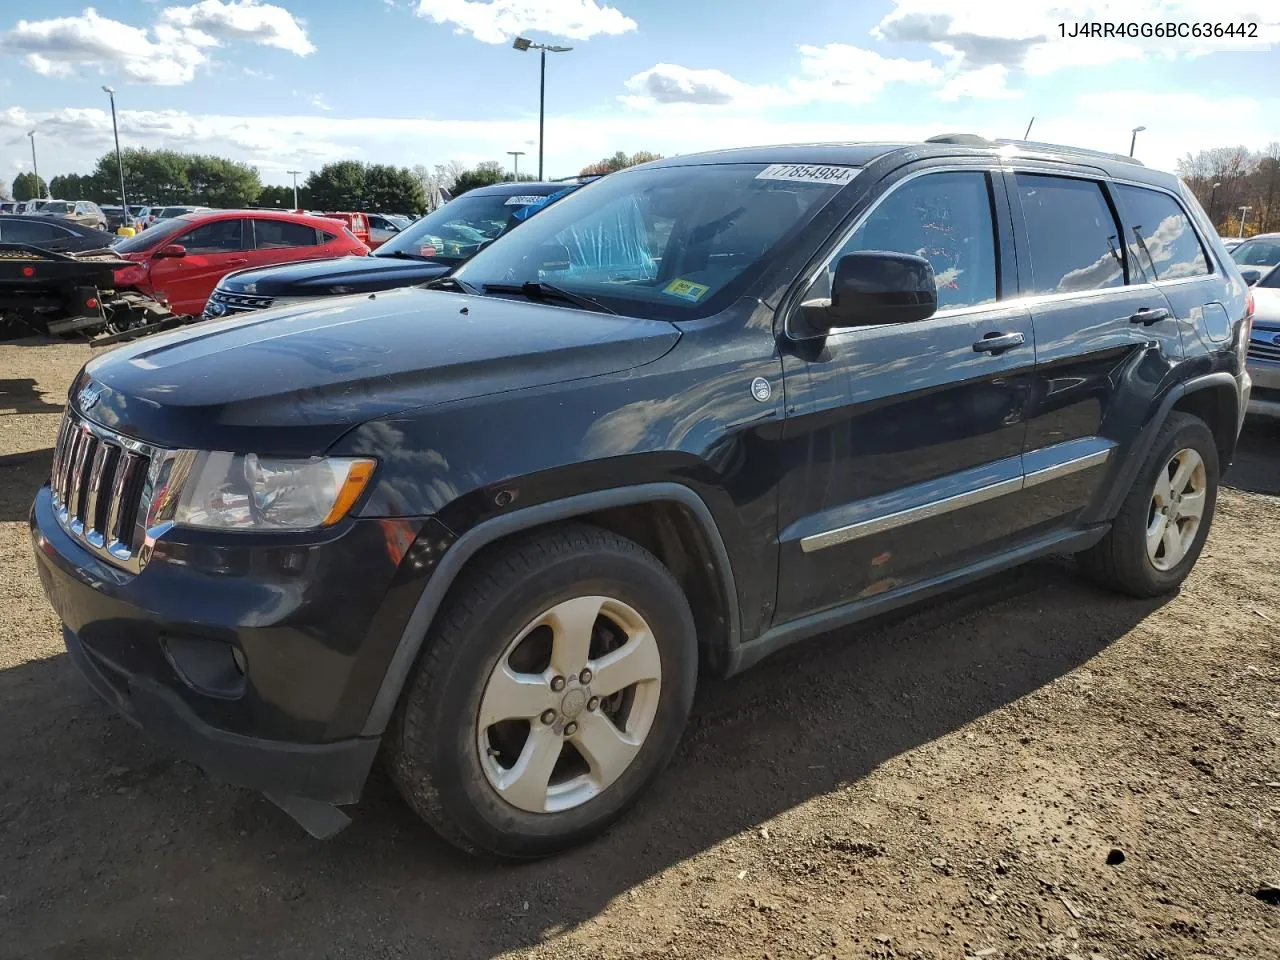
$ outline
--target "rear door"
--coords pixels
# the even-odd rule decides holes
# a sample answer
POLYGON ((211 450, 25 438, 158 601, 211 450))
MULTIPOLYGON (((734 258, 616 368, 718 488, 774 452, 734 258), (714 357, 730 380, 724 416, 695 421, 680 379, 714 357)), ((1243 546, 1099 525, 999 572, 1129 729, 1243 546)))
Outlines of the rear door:
POLYGON ((1035 375, 1028 409, 1025 460, 1028 519, 1051 529, 1075 525, 1115 472, 1182 352, 1178 326, 1167 298, 1132 264, 1111 190, 1101 177, 1065 168, 1017 169, 1007 175, 1018 215, 1014 218, 1028 256, 1019 262, 1023 286, 1027 291, 1035 332, 1035 375))
POLYGON ((186 248, 184 257, 157 257, 153 252, 150 268, 150 281, 156 295, 165 297, 176 314, 200 315, 209 296, 219 280, 227 273, 248 265, 248 231, 245 221, 239 218, 226 218, 203 223, 177 235, 160 247, 175 244, 186 248))
POLYGON ((1013 542, 1025 525, 1019 509, 1025 427, 1023 411, 1035 359, 1030 316, 1018 299, 1009 211, 1001 173, 981 166, 966 169, 911 172, 888 189, 836 251, 802 299, 828 296, 831 272, 838 257, 865 249, 924 255, 934 266, 941 308, 932 318, 916 323, 836 329, 819 341, 782 341, 787 412, 785 474, 779 490, 780 564, 777 622, 884 593, 954 571, 1013 542), (983 341, 1003 337, 1004 350, 986 349, 983 341))
POLYGON ((259 218, 252 221, 255 239, 252 266, 265 266, 327 256, 327 251, 322 248, 324 237, 322 233, 309 225, 281 219, 269 218, 259 218))
POLYGON ((1131 268, 1131 281, 1150 282, 1166 297, 1173 314, 1169 322, 1178 329, 1184 352, 1193 352, 1197 339, 1207 339, 1196 352, 1219 350, 1231 337, 1232 330, 1227 303, 1231 295, 1226 278, 1210 266, 1212 262, 1195 230, 1191 217, 1179 198, 1172 193, 1150 185, 1113 183, 1111 189, 1115 197, 1127 243, 1131 268))

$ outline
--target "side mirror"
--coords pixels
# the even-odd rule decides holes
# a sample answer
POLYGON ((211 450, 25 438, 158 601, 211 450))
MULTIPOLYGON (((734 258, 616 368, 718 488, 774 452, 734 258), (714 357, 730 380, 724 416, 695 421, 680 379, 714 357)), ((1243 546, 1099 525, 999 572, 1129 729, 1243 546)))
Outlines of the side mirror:
POLYGON ((925 320, 937 311, 937 292, 934 272, 928 260, 919 256, 881 251, 865 251, 842 257, 837 263, 832 281, 830 298, 804 301, 799 310, 803 329, 797 333, 804 337, 823 336, 834 327, 893 324, 925 320))
POLYGON ((1248 286, 1255 286, 1262 278, 1263 272, 1257 268, 1247 267, 1241 267, 1240 272, 1242 277, 1248 286))
POLYGON ((181 258, 185 257, 187 252, 184 246, 180 244, 168 244, 160 248, 155 255, 158 258, 181 258))

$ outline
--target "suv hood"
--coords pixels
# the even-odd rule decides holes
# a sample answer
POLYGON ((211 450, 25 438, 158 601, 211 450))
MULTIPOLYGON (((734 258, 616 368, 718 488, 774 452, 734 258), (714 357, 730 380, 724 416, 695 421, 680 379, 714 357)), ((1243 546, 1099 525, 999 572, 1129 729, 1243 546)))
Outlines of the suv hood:
POLYGON ((655 360, 674 347, 680 332, 669 322, 608 315, 512 300, 410 288, 379 294, 342 297, 211 321, 123 346, 88 363, 72 388, 71 403, 90 419, 127 435, 165 447, 222 450, 284 456, 311 456, 324 452, 351 427, 368 420, 423 406, 622 371, 655 360))
POLYGON ((218 288, 231 293, 280 298, 287 297, 327 296, 376 291, 424 283, 448 272, 450 265, 395 257, 365 256, 349 256, 335 259, 306 261, 244 270, 227 275, 218 284, 218 288))

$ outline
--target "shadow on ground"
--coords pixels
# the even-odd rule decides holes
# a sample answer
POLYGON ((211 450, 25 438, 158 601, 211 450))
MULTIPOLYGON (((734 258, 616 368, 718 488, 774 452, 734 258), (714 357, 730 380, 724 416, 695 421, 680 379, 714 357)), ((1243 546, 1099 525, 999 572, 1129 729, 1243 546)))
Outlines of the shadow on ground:
POLYGON ((61 413, 64 408, 61 396, 47 394, 38 390, 36 380, 29 378, 19 379, 0 379, 0 417, 9 414, 44 413, 61 413))
POLYGON ((1241 433, 1234 462, 1222 480, 1225 485, 1249 492, 1271 495, 1280 495, 1280 421, 1250 418, 1241 433))
MULTIPOLYGON (((53 452, 52 447, 22 453, 0 455, 0 522, 20 522, 26 520, 32 502, 39 487, 49 479, 53 452)), ((5 421, 0 416, 0 426, 5 421)))
POLYGON ((1125 600, 1079 583, 1062 560, 1035 563, 911 614, 802 645, 733 680, 704 683, 677 759, 631 814, 602 839, 553 860, 513 867, 471 861, 452 851, 413 818, 384 779, 375 775, 349 829, 325 844, 310 839, 276 808, 255 795, 214 783, 187 764, 171 760, 91 697, 65 655, 0 672, 0 874, 9 879, 0 891, 0 955, 165 957, 486 957, 531 946, 586 921, 637 884, 784 811, 864 777, 888 759, 938 738, 1045 685, 1093 657, 1154 610, 1158 602, 1125 600))

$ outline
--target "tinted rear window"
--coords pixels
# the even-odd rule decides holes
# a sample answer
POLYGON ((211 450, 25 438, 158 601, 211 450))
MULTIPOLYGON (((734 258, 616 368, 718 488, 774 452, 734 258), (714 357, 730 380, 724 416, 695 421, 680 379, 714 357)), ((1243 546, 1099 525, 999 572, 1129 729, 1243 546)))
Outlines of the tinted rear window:
POLYGON ((1099 185, 1092 181, 1033 174, 1017 173, 1016 180, 1026 226, 1034 280, 1034 292, 1038 294, 1067 293, 1122 286, 1125 279, 1116 223, 1099 185))
POLYGON ((1132 273, 1131 282, 1166 280, 1206 274, 1210 272, 1202 246, 1185 212, 1176 200, 1164 193, 1144 188, 1126 185, 1114 185, 1114 190, 1122 208, 1132 273))

